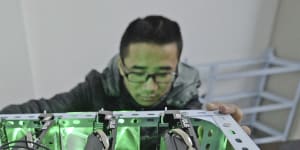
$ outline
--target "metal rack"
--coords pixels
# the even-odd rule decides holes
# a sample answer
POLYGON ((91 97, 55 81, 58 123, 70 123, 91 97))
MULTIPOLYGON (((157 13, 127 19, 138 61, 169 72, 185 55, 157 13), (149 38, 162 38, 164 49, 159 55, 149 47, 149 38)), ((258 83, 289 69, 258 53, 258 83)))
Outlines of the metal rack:
POLYGON ((200 97, 200 101, 205 104, 212 101, 224 102, 237 103, 246 99, 251 101, 250 107, 244 108, 242 110, 244 114, 251 116, 249 120, 250 126, 270 135, 263 137, 253 139, 257 144, 266 143, 276 141, 285 141, 287 138, 295 115, 295 111, 300 97, 300 77, 299 79, 297 88, 293 98, 289 99, 270 92, 266 90, 266 83, 269 77, 273 75, 279 74, 283 74, 300 71, 300 62, 295 62, 286 60, 279 58, 274 55, 274 49, 268 48, 266 55, 262 58, 255 59, 249 60, 242 60, 216 63, 205 65, 195 65, 199 70, 201 75, 201 71, 205 70, 207 71, 206 86, 207 86, 205 96, 200 97), (218 88, 215 83, 221 82, 226 80, 249 79, 255 78, 259 80, 253 91, 245 91, 233 93, 218 95, 214 94, 214 91, 218 88), (284 109, 289 110, 286 123, 283 131, 279 131, 271 127, 270 125, 262 123, 258 118, 258 115, 268 112, 278 110, 282 110, 284 109), (254 65, 258 66, 258 69, 253 69, 245 71, 237 71, 229 73, 219 73, 219 70, 223 70, 235 68, 246 68, 254 65), (273 102, 267 105, 262 105, 262 102, 267 100, 273 102))

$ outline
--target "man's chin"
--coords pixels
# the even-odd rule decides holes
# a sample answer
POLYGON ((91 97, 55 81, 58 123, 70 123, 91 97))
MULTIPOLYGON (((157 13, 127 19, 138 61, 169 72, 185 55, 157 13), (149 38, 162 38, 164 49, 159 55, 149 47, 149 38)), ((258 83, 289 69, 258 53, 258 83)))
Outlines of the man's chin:
POLYGON ((156 100, 141 100, 137 102, 139 105, 146 107, 150 107, 155 105, 160 102, 156 100))
POLYGON ((139 102, 138 104, 145 107, 150 107, 156 104, 155 102, 139 102))

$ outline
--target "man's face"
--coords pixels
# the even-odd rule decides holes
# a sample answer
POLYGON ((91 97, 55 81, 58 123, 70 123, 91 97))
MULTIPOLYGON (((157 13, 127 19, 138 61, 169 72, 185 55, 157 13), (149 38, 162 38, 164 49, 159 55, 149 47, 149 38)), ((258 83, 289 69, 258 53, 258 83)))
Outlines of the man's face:
POLYGON ((124 59, 124 64, 121 64, 120 71, 124 78, 124 82, 125 86, 131 95, 137 103, 143 106, 150 106, 158 103, 161 97, 165 95, 170 89, 173 81, 175 77, 176 68, 178 63, 178 59, 177 54, 178 52, 176 43, 172 43, 161 45, 150 43, 134 43, 129 45, 128 50, 128 55, 124 59))

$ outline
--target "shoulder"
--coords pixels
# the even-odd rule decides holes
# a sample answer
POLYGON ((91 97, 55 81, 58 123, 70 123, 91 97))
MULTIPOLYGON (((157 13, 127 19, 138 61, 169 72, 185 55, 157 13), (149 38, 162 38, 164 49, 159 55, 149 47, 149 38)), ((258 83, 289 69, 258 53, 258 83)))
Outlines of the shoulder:
POLYGON ((92 81, 93 82, 101 79, 102 74, 95 69, 93 69, 85 76, 85 80, 88 81, 92 81))
POLYGON ((184 63, 180 63, 178 67, 178 74, 176 80, 174 81, 172 90, 170 91, 168 95, 167 104, 171 106, 175 106, 177 108, 183 108, 188 104, 194 99, 197 99, 198 95, 198 89, 201 85, 200 78, 198 70, 190 65, 184 63))
POLYGON ((178 70, 178 74, 177 78, 175 82, 175 87, 176 85, 189 84, 194 83, 200 80, 200 78, 198 70, 194 67, 185 63, 181 63, 183 62, 179 63, 178 70))

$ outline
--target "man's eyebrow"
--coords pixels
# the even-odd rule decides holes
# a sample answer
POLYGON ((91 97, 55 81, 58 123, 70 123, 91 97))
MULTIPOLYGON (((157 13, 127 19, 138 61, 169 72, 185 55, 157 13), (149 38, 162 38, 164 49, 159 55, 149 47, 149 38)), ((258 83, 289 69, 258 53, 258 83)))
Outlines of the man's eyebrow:
POLYGON ((157 68, 160 70, 168 70, 166 71, 171 70, 173 69, 169 66, 162 66, 157 68))
POLYGON ((136 69, 143 70, 147 69, 147 67, 134 65, 134 66, 131 67, 131 69, 136 69))
MULTIPOLYGON (((148 69, 146 68, 148 67, 135 65, 131 67, 131 69, 144 70, 148 69)), ((156 69, 161 70, 165 70, 168 71, 173 69, 169 66, 161 66, 156 69)))

